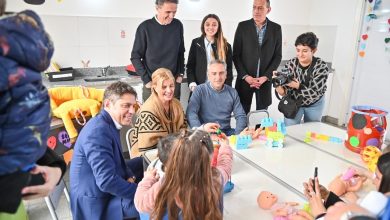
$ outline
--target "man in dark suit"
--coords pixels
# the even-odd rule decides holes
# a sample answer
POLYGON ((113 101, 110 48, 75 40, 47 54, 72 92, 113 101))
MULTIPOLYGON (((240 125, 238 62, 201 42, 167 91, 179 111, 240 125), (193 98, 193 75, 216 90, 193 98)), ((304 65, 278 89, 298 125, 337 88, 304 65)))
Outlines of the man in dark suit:
POLYGON ((131 125, 131 120, 132 116, 135 112, 136 99, 137 95, 134 89, 129 85, 123 82, 118 81, 107 87, 104 93, 103 104, 104 108, 97 116, 88 121, 88 122, 81 131, 75 145, 70 171, 71 207, 73 219, 81 220, 88 219, 113 219, 138 218, 139 216, 133 201, 137 186, 136 181, 142 179, 143 167, 142 158, 134 158, 129 161, 125 161, 122 155, 122 151, 120 139, 120 129, 126 125, 131 125))
POLYGON ((254 0, 253 5, 253 18, 239 23, 235 35, 233 47, 233 59, 237 72, 237 78, 235 87, 238 92, 244 110, 247 114, 250 110, 253 94, 256 93, 256 109, 267 109, 272 102, 271 83, 272 73, 279 66, 282 56, 282 34, 280 25, 269 20, 266 16, 271 11, 270 0, 254 0))

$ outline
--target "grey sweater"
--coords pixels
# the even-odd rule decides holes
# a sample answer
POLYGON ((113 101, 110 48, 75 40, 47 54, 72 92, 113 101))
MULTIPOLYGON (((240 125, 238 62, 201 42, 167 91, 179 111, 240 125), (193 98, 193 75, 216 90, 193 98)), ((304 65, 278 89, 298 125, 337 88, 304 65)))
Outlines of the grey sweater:
POLYGON ((190 99, 189 104, 187 108, 187 117, 190 127, 198 127, 206 123, 214 122, 215 123, 219 123, 222 129, 227 129, 231 128, 230 124, 231 116, 232 111, 236 120, 236 126, 235 133, 238 134, 245 128, 247 124, 246 119, 246 115, 241 104, 237 91, 233 88, 227 85, 224 85, 223 89, 219 91, 214 90, 208 81, 196 87, 190 99))

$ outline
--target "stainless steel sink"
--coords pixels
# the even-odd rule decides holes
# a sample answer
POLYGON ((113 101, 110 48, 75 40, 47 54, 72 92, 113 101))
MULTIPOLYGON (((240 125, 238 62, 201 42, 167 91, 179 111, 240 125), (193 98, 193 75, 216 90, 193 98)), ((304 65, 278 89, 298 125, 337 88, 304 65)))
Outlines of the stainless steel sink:
POLYGON ((85 78, 84 81, 89 82, 107 81, 116 81, 120 79, 121 78, 115 77, 108 77, 100 76, 102 77, 89 78, 85 78))

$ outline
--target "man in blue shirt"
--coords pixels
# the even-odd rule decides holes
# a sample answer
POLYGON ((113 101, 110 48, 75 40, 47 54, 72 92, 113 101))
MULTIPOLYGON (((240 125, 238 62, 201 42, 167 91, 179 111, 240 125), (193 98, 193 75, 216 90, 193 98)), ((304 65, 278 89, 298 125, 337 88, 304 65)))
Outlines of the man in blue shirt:
POLYGON ((227 135, 239 134, 245 128, 247 123, 246 119, 246 115, 240 101, 240 99, 236 90, 230 86, 224 84, 227 76, 226 65, 222 60, 212 60, 208 67, 208 81, 196 87, 191 97, 187 110, 187 117, 190 127, 200 127, 207 123, 217 123, 220 125, 220 129, 227 135), (231 128, 230 123, 232 111, 236 120, 236 129, 231 128))

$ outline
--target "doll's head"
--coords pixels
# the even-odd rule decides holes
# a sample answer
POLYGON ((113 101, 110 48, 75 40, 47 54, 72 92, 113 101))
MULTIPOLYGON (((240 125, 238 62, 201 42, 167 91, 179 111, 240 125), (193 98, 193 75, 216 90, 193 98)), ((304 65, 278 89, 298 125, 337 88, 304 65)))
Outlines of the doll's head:
POLYGON ((272 209, 270 208, 277 202, 278 198, 276 195, 270 192, 266 191, 261 191, 257 198, 257 202, 259 207, 266 210, 272 209))

